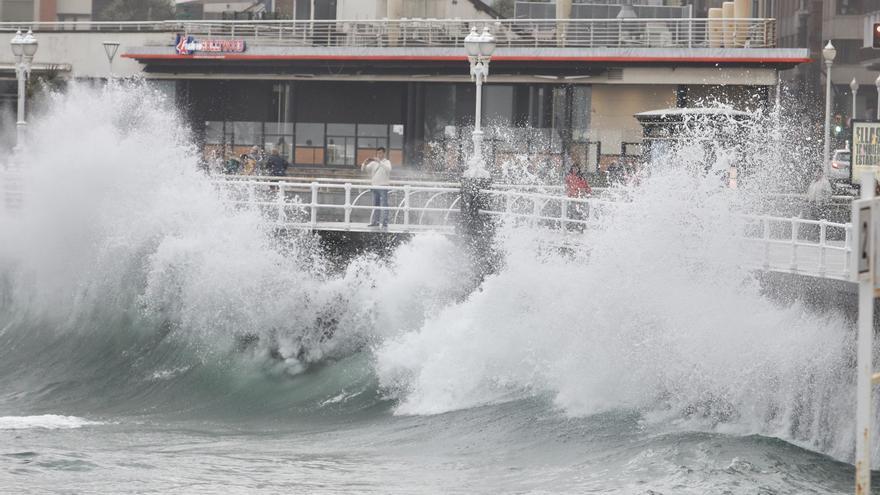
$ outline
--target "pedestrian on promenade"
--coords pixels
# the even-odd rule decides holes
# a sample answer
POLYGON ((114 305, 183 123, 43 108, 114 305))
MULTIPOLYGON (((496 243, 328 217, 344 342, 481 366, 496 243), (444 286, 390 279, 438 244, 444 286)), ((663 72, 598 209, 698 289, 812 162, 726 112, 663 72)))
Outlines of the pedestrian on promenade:
POLYGON ((266 165, 269 175, 274 176, 282 176, 286 175, 286 171, 289 166, 289 162, 281 156, 278 148, 277 147, 272 150, 270 157, 266 161, 266 165))
POLYGON ((247 154, 243 155, 243 175, 254 175, 259 174, 263 166, 264 156, 262 150, 256 145, 254 145, 247 154))
POLYGON ((239 174, 241 170, 241 162, 235 155, 231 147, 227 145, 224 150, 223 173, 232 175, 233 174, 239 174))
POLYGON ((384 188, 390 184, 391 165, 389 160, 385 157, 386 151, 384 147, 377 148, 375 156, 364 161, 361 166, 361 170, 367 172, 371 179, 373 202, 374 207, 369 226, 377 226, 381 223, 383 227, 387 227, 389 213, 387 209, 379 209, 388 207, 388 189, 384 188))
POLYGON ((565 178, 566 192, 567 196, 575 198, 590 195, 592 192, 590 185, 583 176, 579 165, 575 164, 570 167, 570 168, 568 173, 565 178))
MULTIPOLYGON (((579 165, 575 164, 570 167, 568 174, 565 176, 565 183, 566 195, 570 198, 582 198, 591 195, 592 191, 589 184, 582 174, 579 165)), ((582 220, 587 217, 589 205, 585 203, 575 202, 570 202, 567 214, 568 218, 575 220, 582 220)), ((579 223, 575 226, 579 230, 583 230, 584 224, 579 223)))

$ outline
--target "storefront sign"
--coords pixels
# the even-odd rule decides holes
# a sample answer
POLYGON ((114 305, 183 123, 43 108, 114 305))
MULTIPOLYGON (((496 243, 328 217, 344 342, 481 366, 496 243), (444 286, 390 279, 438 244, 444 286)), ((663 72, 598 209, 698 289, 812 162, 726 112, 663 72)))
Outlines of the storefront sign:
POLYGON ((215 53, 240 53, 246 51, 246 44, 244 40, 236 39, 210 39, 198 40, 192 36, 178 34, 176 41, 176 50, 179 55, 188 55, 196 52, 215 53))
POLYGON ((852 135, 851 172, 850 178, 853 183, 858 183, 863 172, 871 172, 876 176, 880 177, 880 122, 859 121, 857 120, 852 122, 852 135))

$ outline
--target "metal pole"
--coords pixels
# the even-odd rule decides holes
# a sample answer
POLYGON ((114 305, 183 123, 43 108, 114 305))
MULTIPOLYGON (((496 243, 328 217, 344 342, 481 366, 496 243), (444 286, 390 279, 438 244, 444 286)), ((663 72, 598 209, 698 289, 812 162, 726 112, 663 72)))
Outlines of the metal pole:
POLYGON ((850 84, 852 92, 852 120, 858 119, 857 104, 857 96, 859 85, 854 77, 850 84))
POLYGON ((26 70, 23 62, 16 65, 16 70, 18 87, 17 120, 16 129, 17 131, 16 150, 20 150, 24 147, 27 124, 25 118, 26 81, 26 70))
POLYGON ((474 155, 473 156, 474 161, 477 166, 482 166, 482 143, 483 133, 481 129, 481 111, 482 77, 483 77, 481 68, 478 66, 476 69, 476 75, 475 79, 476 89, 475 127, 473 134, 474 155))
POLYGON ((831 90, 831 71, 832 61, 826 61, 826 98, 824 138, 824 152, 823 156, 824 162, 824 170, 827 175, 829 173, 830 163, 830 134, 831 90))
MULTIPOLYGON (((855 468, 856 472, 856 495, 866 495, 870 494, 870 468, 871 462, 870 441, 873 363, 872 362, 874 301, 873 253, 874 249, 874 240, 869 234, 867 239, 861 237, 872 232, 871 217, 863 218, 859 215, 859 225, 852 226, 859 232, 859 245, 854 250, 855 254, 867 250, 869 267, 867 276, 859 275, 858 339, 857 344, 857 411, 855 468)), ((868 172, 861 175, 861 200, 874 199, 875 180, 873 173, 868 172)))
POLYGON ((880 120, 880 76, 879 74, 877 78, 875 81, 875 86, 877 90, 877 109, 876 118, 879 122, 880 120))

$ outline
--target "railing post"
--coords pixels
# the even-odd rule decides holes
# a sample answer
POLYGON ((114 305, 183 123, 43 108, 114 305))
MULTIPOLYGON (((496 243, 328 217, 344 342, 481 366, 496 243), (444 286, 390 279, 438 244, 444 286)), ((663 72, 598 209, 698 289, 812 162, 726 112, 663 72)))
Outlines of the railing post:
POLYGON ((563 198, 561 206, 561 227, 564 233, 567 227, 567 213, 569 201, 568 198, 563 198))
POLYGON ((403 222, 404 226, 409 226, 410 216, 410 196, 411 192, 409 183, 404 186, 404 220, 403 222))
POLYGON ((688 20, 688 45, 687 43, 688 48, 692 48, 693 38, 693 19, 691 16, 688 20))
POLYGON ((852 222, 845 227, 845 236, 844 245, 845 251, 844 266, 844 274, 848 276, 850 272, 850 260, 852 248, 851 243, 852 222))
POLYGON ((311 218, 310 220, 313 227, 317 224, 317 218, 318 196, 318 182, 311 182, 311 218))
POLYGON ((278 223, 286 222, 287 218, 285 208, 285 199, 284 184, 279 181, 277 196, 276 200, 278 204, 278 223))
POLYGON ((770 266, 770 224, 768 218, 762 218, 763 230, 762 235, 764 242, 764 261, 763 265, 765 270, 769 270, 770 266))
POLYGON ((533 198, 533 215, 531 219, 530 220, 530 227, 534 227, 536 223, 537 217, 540 216, 539 202, 539 198, 533 198))
POLYGON ((344 212, 344 222, 346 229, 350 228, 351 214, 352 209, 351 200, 351 183, 345 183, 344 186, 345 195, 344 212))
POLYGON ((252 180, 249 184, 248 191, 248 203, 249 207, 253 207, 256 202, 255 185, 252 180))
POLYGON ((819 227, 820 227, 819 240, 819 275, 824 278, 826 269, 826 242, 827 220, 821 219, 819 227))
POLYGON ((797 217, 792 217, 791 222, 791 236, 792 252, 790 266, 790 271, 794 272, 797 271, 797 247, 799 222, 797 217))

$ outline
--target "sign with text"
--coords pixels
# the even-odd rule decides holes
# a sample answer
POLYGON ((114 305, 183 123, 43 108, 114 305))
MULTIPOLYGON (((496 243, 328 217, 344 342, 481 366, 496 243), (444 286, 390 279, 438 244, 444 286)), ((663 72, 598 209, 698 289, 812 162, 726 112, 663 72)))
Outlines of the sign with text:
POLYGON ((179 55, 190 55, 199 52, 215 54, 230 53, 243 53, 246 49, 246 44, 244 40, 238 39, 204 39, 200 40, 190 36, 178 34, 176 39, 175 46, 176 50, 179 55))
POLYGON ((876 177, 880 177, 880 122, 872 121, 864 121, 854 120, 852 124, 850 182, 854 184, 859 182, 863 172, 871 172, 876 177))

